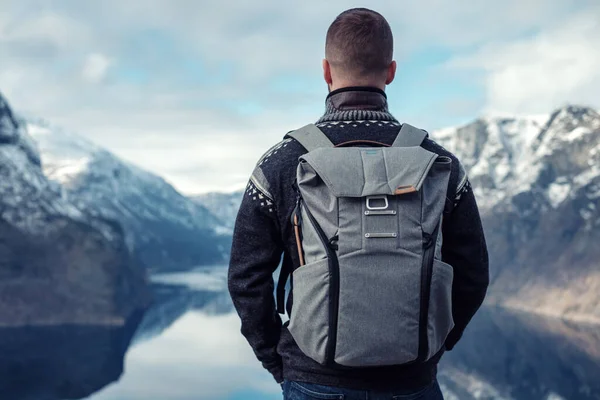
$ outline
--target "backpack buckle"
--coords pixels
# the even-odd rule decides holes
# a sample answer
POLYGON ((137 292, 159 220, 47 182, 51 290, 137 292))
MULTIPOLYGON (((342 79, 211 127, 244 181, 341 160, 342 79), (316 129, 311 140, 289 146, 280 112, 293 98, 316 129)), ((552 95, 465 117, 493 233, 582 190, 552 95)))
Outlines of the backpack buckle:
POLYGON ((387 196, 383 195, 379 196, 367 196, 366 199, 366 206, 368 210, 383 210, 387 209, 389 205, 387 196), (378 206, 376 202, 376 201, 380 201, 383 200, 384 204, 383 206, 378 206))

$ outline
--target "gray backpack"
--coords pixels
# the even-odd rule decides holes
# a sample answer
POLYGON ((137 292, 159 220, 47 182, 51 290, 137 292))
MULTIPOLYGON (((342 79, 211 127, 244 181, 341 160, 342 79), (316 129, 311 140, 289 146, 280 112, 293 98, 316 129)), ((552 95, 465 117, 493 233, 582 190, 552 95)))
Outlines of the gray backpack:
POLYGON ((404 123, 392 147, 364 140, 348 142, 335 147, 315 125, 309 125, 289 134, 309 151, 299 158, 297 173, 298 202, 292 218, 301 266, 292 272, 293 302, 288 329, 299 347, 305 354, 321 364, 330 366, 363 367, 398 365, 423 362, 433 357, 442 349, 447 335, 453 327, 451 299, 453 268, 441 261, 441 226, 452 160, 426 150, 420 146, 427 133, 404 123))

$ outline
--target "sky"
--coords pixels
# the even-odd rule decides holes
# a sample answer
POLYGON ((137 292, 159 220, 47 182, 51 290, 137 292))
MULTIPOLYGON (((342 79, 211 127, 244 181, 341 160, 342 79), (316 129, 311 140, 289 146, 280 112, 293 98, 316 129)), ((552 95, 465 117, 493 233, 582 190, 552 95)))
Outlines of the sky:
POLYGON ((244 186, 258 158, 287 132, 320 118, 327 90, 321 71, 326 29, 336 16, 347 8, 366 6, 382 13, 392 26, 398 70, 396 79, 387 89, 391 111, 399 120, 430 130, 466 123, 482 115, 509 114, 542 114, 570 103, 600 107, 600 3, 596 0, 540 0, 470 1, 462 0, 378 1, 361 2, 340 0, 295 2, 271 0, 204 1, 200 0, 0 0, 0 91, 18 113, 42 118, 53 124, 85 136, 124 159, 160 175, 185 194, 235 190, 244 186))

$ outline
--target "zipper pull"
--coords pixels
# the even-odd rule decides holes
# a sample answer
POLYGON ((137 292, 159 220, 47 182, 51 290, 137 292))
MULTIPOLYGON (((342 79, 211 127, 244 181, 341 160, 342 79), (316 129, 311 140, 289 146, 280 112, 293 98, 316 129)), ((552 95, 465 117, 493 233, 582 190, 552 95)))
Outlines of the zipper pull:
POLYGON ((423 242, 422 240, 423 246, 425 249, 430 248, 433 244, 433 236, 427 233, 423 233, 423 242))
POLYGON ((299 195, 296 202, 296 205, 291 215, 291 222, 293 226, 301 226, 301 221, 302 219, 300 209, 300 207, 301 199, 299 195))
POLYGON ((339 239, 339 237, 340 236, 336 235, 329 239, 329 240, 328 244, 330 248, 336 251, 338 251, 338 247, 339 248, 337 243, 339 239))

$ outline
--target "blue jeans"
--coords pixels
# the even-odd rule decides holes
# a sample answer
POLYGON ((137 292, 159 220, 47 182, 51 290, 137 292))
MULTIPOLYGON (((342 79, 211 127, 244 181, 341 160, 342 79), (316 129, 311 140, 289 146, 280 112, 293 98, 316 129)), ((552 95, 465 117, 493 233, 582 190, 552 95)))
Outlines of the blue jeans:
POLYGON ((443 396, 440 388, 437 382, 415 391, 407 392, 397 391, 387 392, 356 390, 319 385, 293 381, 286 381, 282 384, 284 400, 352 400, 443 400, 443 396))

